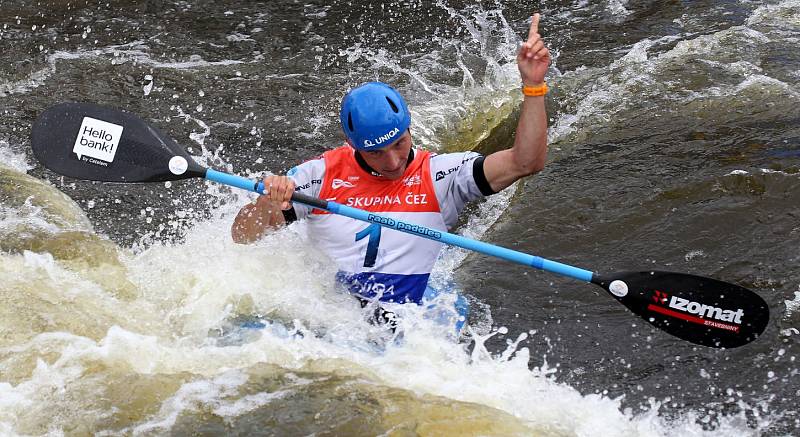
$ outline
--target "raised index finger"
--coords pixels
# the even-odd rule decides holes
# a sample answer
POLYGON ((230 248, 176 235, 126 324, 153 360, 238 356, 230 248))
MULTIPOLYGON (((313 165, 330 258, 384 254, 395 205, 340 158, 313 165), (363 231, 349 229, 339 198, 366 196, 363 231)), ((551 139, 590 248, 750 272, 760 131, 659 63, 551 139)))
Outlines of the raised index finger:
POLYGON ((532 18, 532 21, 529 33, 529 38, 538 33, 539 22, 540 20, 540 15, 539 13, 535 13, 532 18))

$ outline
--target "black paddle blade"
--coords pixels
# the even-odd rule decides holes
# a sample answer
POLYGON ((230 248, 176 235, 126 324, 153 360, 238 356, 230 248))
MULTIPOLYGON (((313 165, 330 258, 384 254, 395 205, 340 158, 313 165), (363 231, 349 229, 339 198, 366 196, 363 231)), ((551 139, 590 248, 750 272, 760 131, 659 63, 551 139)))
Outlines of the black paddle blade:
POLYGON ((705 277, 671 272, 649 271, 645 272, 623 272, 595 278, 592 282, 601 286, 629 309, 656 327, 684 340, 704 346, 719 348, 734 348, 751 342, 764 332, 769 320, 769 309, 767 303, 759 296, 750 290, 736 285, 705 277))
POLYGON ((121 182, 151 182, 183 179, 204 176, 206 170, 200 166, 186 153, 184 149, 160 131, 135 115, 111 108, 85 103, 62 103, 48 109, 41 114, 34 124, 31 136, 34 155, 47 168, 65 176, 96 181, 121 182))

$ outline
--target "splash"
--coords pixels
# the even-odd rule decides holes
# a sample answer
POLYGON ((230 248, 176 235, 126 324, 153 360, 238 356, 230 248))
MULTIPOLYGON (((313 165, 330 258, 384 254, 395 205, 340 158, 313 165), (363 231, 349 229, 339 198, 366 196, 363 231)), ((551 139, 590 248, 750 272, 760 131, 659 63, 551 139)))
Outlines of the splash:
MULTIPOLYGON (((294 224, 253 245, 235 245, 227 235, 235 206, 222 206, 212 219, 196 222, 181 243, 157 242, 141 252, 120 257, 125 269, 116 278, 134 284, 135 292, 127 299, 118 299, 108 286, 93 279, 85 270, 69 268, 47 253, 0 255, 0 280, 20 301, 4 302, 3 331, 13 326, 16 334, 0 346, 0 368, 6 379, 0 384, 0 422, 5 429, 31 434, 70 429, 78 424, 101 434, 129 433, 139 435, 203 428, 210 419, 225 429, 235 423, 238 430, 282 407, 300 415, 297 405, 338 398, 340 393, 349 393, 353 403, 337 401, 320 417, 308 417, 303 421, 337 427, 335 418, 352 417, 353 408, 365 408, 376 395, 383 400, 369 423, 378 423, 378 434, 394 427, 414 426, 457 434, 468 425, 486 435, 661 435, 684 433, 709 436, 692 413, 669 421, 658 415, 662 405, 654 400, 649 410, 636 413, 622 408, 622 399, 611 399, 601 394, 585 394, 555 380, 555 371, 546 364, 530 369, 531 351, 521 345, 529 335, 522 332, 499 353, 490 352, 484 344, 491 336, 509 333, 504 327, 485 334, 471 330, 471 344, 454 342, 441 326, 424 316, 423 307, 401 306, 403 338, 387 337, 382 328, 371 325, 355 301, 330 286, 336 265, 312 246, 303 223, 294 224), (235 342, 225 342, 230 320, 254 314, 276 322, 286 329, 261 329, 235 342), (446 422, 433 413, 442 407, 458 420, 446 422), (45 413, 48 409, 63 412, 56 419, 45 413), (392 413, 401 407, 412 416, 392 413), (56 391, 70 396, 49 396, 56 391)), ((738 416, 723 419, 717 429, 742 431, 738 416)))
MULTIPOLYGON (((765 70, 759 59, 769 56, 771 44, 778 40, 788 40, 789 35, 765 31, 758 24, 765 12, 760 8, 753 13, 745 26, 735 26, 718 32, 689 39, 682 35, 673 35, 639 41, 632 46, 626 54, 606 67, 594 68, 582 68, 566 73, 558 79, 558 85, 564 92, 565 100, 564 105, 549 136, 551 141, 568 143, 585 141, 591 136, 599 141, 606 136, 618 137, 621 132, 640 133, 631 127, 656 118, 681 114, 717 125, 731 122, 738 118, 754 116, 764 117, 785 115, 785 109, 776 107, 775 101, 797 102, 800 98, 795 85, 775 76, 774 72, 765 70), (745 60, 739 55, 744 47, 750 55, 745 60), (700 84, 691 82, 698 76, 706 77, 700 84), (676 75, 676 71, 688 71, 693 73, 676 75)), ((781 11, 788 14, 795 9, 787 3, 781 3, 781 11)))
POLYGON ((427 148, 439 151, 455 151, 473 148, 491 136, 494 129, 507 122, 521 102, 521 95, 518 91, 520 77, 514 60, 521 40, 508 23, 501 8, 488 10, 478 7, 460 11, 439 0, 436 5, 445 10, 452 19, 460 23, 469 36, 466 41, 440 36, 432 37, 438 49, 410 62, 381 48, 371 48, 363 42, 341 51, 340 55, 350 64, 365 63, 377 74, 405 76, 409 83, 400 90, 411 103, 412 131, 416 139, 427 148), (450 67, 454 59, 458 68, 450 67))
POLYGON ((784 301, 786 308, 786 312, 785 317, 790 317, 796 314, 797 311, 800 306, 800 291, 795 291, 793 299, 786 300, 784 301))
POLYGON ((154 60, 148 52, 149 48, 144 41, 135 41, 130 43, 93 49, 80 49, 72 52, 62 51, 56 51, 46 57, 47 66, 31 73, 23 80, 0 83, 0 97, 26 93, 45 84, 56 73, 59 62, 68 61, 101 62, 108 62, 112 65, 121 65, 129 62, 134 64, 150 66, 157 69, 180 70, 205 69, 240 64, 245 62, 236 60, 207 61, 198 55, 191 55, 187 61, 167 62, 154 60))
POLYGON ((4 140, 0 140, 0 160, 3 164, 2 165, 21 173, 26 173, 33 168, 28 162, 24 155, 14 151, 8 141, 4 140))
POLYGON ((760 5, 748 18, 746 24, 749 26, 766 26, 778 28, 784 28, 797 32, 800 28, 800 2, 796 0, 785 0, 772 4, 760 5))

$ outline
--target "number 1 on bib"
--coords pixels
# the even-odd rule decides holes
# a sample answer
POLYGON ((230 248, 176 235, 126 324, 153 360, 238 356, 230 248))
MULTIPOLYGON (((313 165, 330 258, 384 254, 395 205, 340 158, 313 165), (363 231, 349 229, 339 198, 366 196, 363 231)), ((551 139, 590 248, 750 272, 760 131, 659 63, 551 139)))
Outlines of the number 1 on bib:
POLYGON ((363 266, 366 267, 373 267, 376 262, 378 252, 378 248, 381 236, 381 226, 373 223, 363 230, 357 233, 355 237, 355 241, 359 241, 369 235, 366 254, 363 266))

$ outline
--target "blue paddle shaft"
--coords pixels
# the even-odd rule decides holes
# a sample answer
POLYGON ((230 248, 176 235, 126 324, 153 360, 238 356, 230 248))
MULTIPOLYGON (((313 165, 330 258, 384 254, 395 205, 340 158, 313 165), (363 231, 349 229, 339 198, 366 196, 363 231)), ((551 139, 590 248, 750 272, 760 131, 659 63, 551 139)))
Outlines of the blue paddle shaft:
MULTIPOLYGON (((340 215, 366 222, 373 223, 392 229, 443 243, 452 245, 554 273, 591 283, 593 272, 542 258, 457 235, 398 220, 347 206, 331 201, 326 201, 296 192, 292 196, 292 201, 340 215)), ((237 176, 224 173, 208 168, 204 177, 208 180, 262 194, 264 194, 264 187, 262 182, 257 182, 237 176)))

